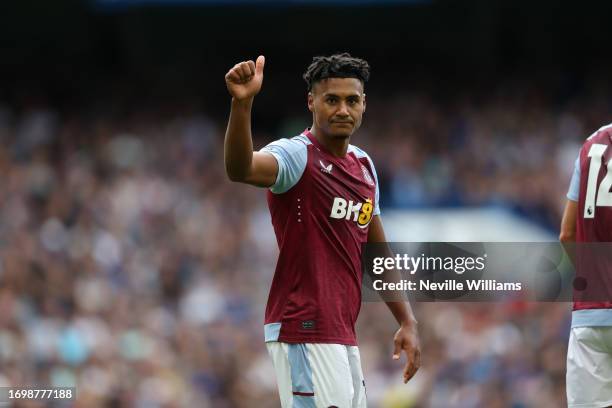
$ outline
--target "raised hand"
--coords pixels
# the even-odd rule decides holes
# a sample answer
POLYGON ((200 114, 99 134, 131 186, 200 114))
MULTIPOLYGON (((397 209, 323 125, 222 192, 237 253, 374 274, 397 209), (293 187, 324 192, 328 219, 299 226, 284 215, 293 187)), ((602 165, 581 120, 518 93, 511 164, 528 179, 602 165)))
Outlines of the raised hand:
POLYGON ((238 100, 243 100, 254 97, 260 91, 263 80, 263 73, 265 61, 265 57, 260 54, 255 63, 251 60, 239 63, 229 70, 225 76, 226 85, 229 92, 232 97, 238 100))

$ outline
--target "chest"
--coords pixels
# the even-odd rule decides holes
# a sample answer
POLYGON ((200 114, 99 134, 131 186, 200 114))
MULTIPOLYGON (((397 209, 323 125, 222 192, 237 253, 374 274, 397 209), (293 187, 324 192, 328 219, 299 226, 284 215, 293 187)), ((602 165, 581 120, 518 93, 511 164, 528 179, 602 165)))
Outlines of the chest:
POLYGON ((358 158, 350 152, 345 158, 336 159, 314 148, 309 153, 305 174, 305 178, 302 191, 304 201, 310 211, 315 213, 319 216, 327 218, 331 222, 348 222, 364 229, 371 220, 372 214, 375 207, 376 185, 369 162, 366 158, 358 158))

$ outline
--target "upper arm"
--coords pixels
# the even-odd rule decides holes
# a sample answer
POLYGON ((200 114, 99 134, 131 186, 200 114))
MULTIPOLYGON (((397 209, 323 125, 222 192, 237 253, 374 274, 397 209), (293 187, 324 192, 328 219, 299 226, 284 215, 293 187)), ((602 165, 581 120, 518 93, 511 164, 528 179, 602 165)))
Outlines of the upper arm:
POLYGON ((370 157, 368 156, 368 160, 370 164, 373 173, 375 184, 375 206, 374 213, 372 213, 376 216, 380 215, 381 211, 380 210, 380 205, 379 201, 380 197, 379 190, 379 186, 377 174, 374 164, 370 157))
POLYGON ((373 216, 369 226, 368 235, 368 243, 386 242, 386 238, 382 222, 380 215, 373 216))
POLYGON ((567 194, 567 199, 574 201, 578 201, 579 195, 580 173, 580 157, 579 155, 575 162, 574 168, 571 179, 567 194))
POLYGON ((273 180, 265 186, 270 187, 271 192, 278 194, 284 193, 294 186, 301 178, 305 170, 307 163, 307 145, 298 137, 290 139, 281 139, 271 143, 260 150, 259 154, 271 156, 276 161, 276 171, 273 180))
POLYGON ((559 240, 563 242, 571 241, 575 241, 576 237, 576 223, 578 212, 578 202, 571 200, 567 200, 563 215, 561 224, 561 228, 559 240))
POLYGON ((253 155, 250 170, 244 180, 245 183, 261 187, 270 187, 275 183, 279 169, 278 163, 276 159, 272 154, 264 152, 254 152, 253 155))
POLYGON ((567 196, 568 199, 566 203, 561 223, 559 240, 563 242, 575 241, 576 231, 576 222, 578 214, 578 207, 580 176, 580 155, 579 155, 575 162, 571 181, 568 189, 567 196))
POLYGON ((250 169, 248 174, 242 182, 261 187, 269 187, 273 193, 284 193, 299 181, 305 169, 307 160, 307 149, 304 143, 295 139, 282 139, 274 141, 263 148, 258 152, 254 152, 250 169))

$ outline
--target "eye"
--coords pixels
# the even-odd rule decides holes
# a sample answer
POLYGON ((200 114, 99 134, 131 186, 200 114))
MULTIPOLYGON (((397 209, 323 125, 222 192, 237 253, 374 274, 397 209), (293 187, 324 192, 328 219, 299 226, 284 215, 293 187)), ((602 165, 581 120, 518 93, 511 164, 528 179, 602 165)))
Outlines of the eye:
POLYGON ((334 104, 336 102, 336 98, 331 97, 327 97, 329 98, 326 98, 326 102, 330 104, 334 104))

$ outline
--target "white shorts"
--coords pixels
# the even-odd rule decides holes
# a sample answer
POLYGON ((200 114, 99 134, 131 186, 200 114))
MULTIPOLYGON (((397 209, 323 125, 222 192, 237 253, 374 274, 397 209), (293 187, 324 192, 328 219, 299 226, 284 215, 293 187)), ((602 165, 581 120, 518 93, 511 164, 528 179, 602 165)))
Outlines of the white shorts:
POLYGON ((282 408, 366 408, 365 384, 362 373, 359 350, 356 346, 348 346, 337 344, 292 344, 277 342, 267 342, 266 346, 272 359, 276 375, 282 408))
POLYGON ((612 406, 612 327, 576 327, 571 329, 568 348, 566 384, 568 407, 593 408, 599 408, 612 406))

